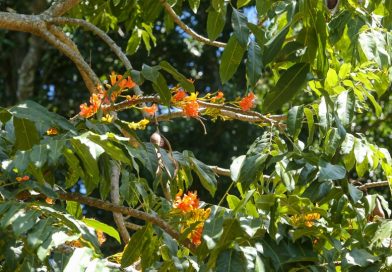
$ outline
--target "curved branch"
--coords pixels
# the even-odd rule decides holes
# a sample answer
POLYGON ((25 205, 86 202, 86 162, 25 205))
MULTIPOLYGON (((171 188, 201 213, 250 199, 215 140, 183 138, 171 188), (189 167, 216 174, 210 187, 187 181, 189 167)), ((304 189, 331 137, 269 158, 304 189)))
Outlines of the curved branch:
POLYGON ((226 43, 219 42, 217 41, 213 41, 199 34, 189 27, 184 23, 183 23, 179 17, 172 8, 167 2, 166 0, 159 0, 162 5, 167 13, 173 20, 176 24, 194 39, 205 44, 217 47, 225 47, 226 43))
POLYGON ((80 0, 57 0, 59 1, 55 1, 51 7, 50 7, 45 11, 42 14, 53 16, 60 16, 64 14, 78 4, 79 4, 80 0))
MULTIPOLYGON (((50 17, 45 20, 49 23, 61 24, 61 25, 65 24, 78 25, 84 27, 92 32, 105 42, 109 47, 122 62, 127 70, 132 70, 133 68, 131 63, 124 52, 122 50, 115 42, 115 41, 108 36, 104 31, 97 27, 93 24, 82 19, 69 18, 65 17, 50 17)), ((135 94, 140 96, 144 94, 143 93, 138 84, 134 89, 135 94)))
POLYGON ((82 204, 94 207, 111 212, 116 212, 146 221, 151 223, 159 227, 167 233, 173 238, 193 252, 195 252, 196 249, 189 239, 182 240, 180 233, 175 230, 165 221, 158 216, 149 214, 145 212, 134 209, 131 208, 113 204, 109 202, 90 197, 84 196, 80 194, 76 193, 70 193, 58 192, 60 198, 64 200, 68 200, 75 201, 82 204))
MULTIPOLYGON (((119 183, 120 175, 120 169, 119 165, 115 161, 111 161, 111 174, 110 178, 111 184, 111 193, 110 191, 111 199, 112 203, 116 205, 120 205, 119 183)), ((122 214, 117 212, 113 212, 113 217, 115 222, 117 226, 122 239, 124 243, 128 243, 130 239, 130 237, 125 225, 124 219, 122 214)))

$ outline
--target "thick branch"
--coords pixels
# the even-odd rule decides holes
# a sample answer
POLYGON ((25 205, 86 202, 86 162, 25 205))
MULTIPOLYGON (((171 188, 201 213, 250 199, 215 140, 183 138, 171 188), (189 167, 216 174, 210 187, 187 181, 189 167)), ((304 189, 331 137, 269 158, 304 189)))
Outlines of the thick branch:
MULTIPOLYGON (((111 182, 111 193, 110 191, 111 199, 112 203, 116 205, 120 205, 119 183, 120 177, 120 168, 118 164, 114 161, 111 161, 111 174, 110 178, 111 182)), ((117 212, 113 212, 113 217, 115 222, 117 226, 122 239, 124 243, 128 243, 130 239, 130 237, 125 225, 124 219, 122 214, 117 212)))
POLYGON ((43 14, 53 16, 60 16, 64 14, 78 4, 79 4, 80 0, 57 0, 59 1, 55 1, 52 6, 47 9, 43 14))
POLYGON ((226 43, 219 42, 217 41, 213 41, 199 34, 182 22, 178 15, 175 12, 170 5, 166 0, 159 0, 163 6, 168 15, 172 18, 175 23, 188 34, 193 38, 198 41, 212 46, 219 47, 225 47, 226 43))
POLYGON ((109 202, 89 197, 84 196, 77 193, 69 193, 59 192, 60 199, 75 201, 82 204, 94 207, 111 212, 116 212, 146 221, 151 223, 159 227, 171 236, 193 252, 195 251, 195 247, 188 239, 182 240, 180 238, 180 233, 173 229, 169 224, 159 217, 154 215, 149 214, 145 212, 134 209, 127 207, 116 205, 109 202))
MULTIPOLYGON (((80 19, 61 17, 47 18, 47 22, 58 24, 66 24, 79 25, 89 30, 95 34, 107 44, 110 48, 122 62, 127 70, 132 70, 133 68, 131 63, 124 52, 122 50, 115 42, 114 40, 109 37, 106 33, 99 28, 87 21, 80 19)), ((140 96, 144 94, 143 93, 139 86, 135 86, 134 89, 135 94, 140 96)))

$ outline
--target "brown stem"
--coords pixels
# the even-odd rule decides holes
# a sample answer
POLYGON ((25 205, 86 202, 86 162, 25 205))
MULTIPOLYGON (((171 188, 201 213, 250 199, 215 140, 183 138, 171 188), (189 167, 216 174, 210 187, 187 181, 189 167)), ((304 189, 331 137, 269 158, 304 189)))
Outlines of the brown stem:
POLYGON ((176 24, 194 39, 205 44, 217 47, 225 47, 226 43, 219 42, 217 41, 213 41, 201 35, 196 32, 191 28, 184 23, 183 23, 179 17, 172 8, 169 3, 168 4, 166 0, 159 0, 162 5, 167 13, 173 20, 176 24))
POLYGON ((57 0, 59 1, 55 1, 52 6, 45 11, 44 10, 43 14, 53 16, 60 16, 64 14, 78 4, 79 4, 80 0, 57 0))
POLYGON ((68 200, 75 201, 82 204, 108 211, 121 213, 124 215, 129 215, 132 217, 140 219, 153 224, 159 227, 171 236, 193 252, 195 252, 195 247, 188 239, 180 240, 180 233, 175 230, 165 221, 158 216, 149 214, 145 212, 130 208, 118 205, 105 201, 90 197, 84 196, 80 194, 76 193, 69 193, 59 192, 59 197, 64 200, 68 200))
MULTIPOLYGON (((111 182, 111 193, 110 191, 111 199, 112 203, 116 205, 120 205, 119 183, 120 175, 120 168, 117 162, 113 161, 111 161, 111 174, 110 178, 111 182)), ((113 212, 113 217, 115 222, 117 226, 122 239, 124 243, 128 243, 130 239, 130 237, 125 225, 124 219, 122 214, 118 212, 113 212)))

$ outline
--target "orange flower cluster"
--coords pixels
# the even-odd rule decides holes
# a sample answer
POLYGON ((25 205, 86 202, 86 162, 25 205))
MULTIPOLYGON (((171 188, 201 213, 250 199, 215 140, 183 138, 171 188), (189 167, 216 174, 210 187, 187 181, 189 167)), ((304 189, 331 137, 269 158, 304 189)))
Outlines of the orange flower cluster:
POLYGON ((117 86, 119 86, 121 90, 126 89, 131 89, 135 87, 136 85, 136 83, 132 81, 131 77, 129 75, 126 80, 122 75, 118 75, 114 72, 112 72, 110 76, 111 85, 114 86, 117 82, 117 86))
POLYGON ((183 110, 186 116, 191 117, 197 117, 199 113, 198 111, 199 107, 199 103, 198 105, 197 101, 189 101, 183 105, 183 110))
POLYGON ((303 224, 304 225, 309 228, 313 226, 315 221, 321 218, 319 213, 309 213, 304 215, 303 214, 299 215, 295 215, 291 217, 292 224, 296 226, 303 224))
POLYGON ((150 115, 154 115, 158 109, 157 105, 155 104, 151 105, 153 106, 147 107, 143 107, 142 111, 143 110, 146 113, 150 115))
POLYGON ((20 182, 27 181, 31 178, 30 177, 26 175, 22 177, 16 177, 16 181, 20 182))
POLYGON ((242 99, 239 103, 240 108, 244 111, 247 111, 254 107, 255 96, 253 92, 250 92, 246 97, 242 98, 242 99))
POLYGON ((92 116, 97 112, 101 105, 102 101, 103 97, 104 99, 104 94, 102 93, 94 93, 90 98, 90 103, 89 107, 86 103, 81 104, 80 107, 80 116, 85 117, 83 118, 88 118, 92 116))
POLYGON ((204 226, 204 221, 209 217, 211 210, 209 209, 201 209, 199 206, 199 200, 196 192, 189 192, 182 197, 184 191, 180 190, 175 199, 175 203, 173 204, 173 208, 180 211, 181 214, 184 219, 182 223, 181 232, 183 232, 190 227, 196 223, 196 227, 188 234, 188 237, 194 245, 200 245, 201 243, 202 234, 204 226))
POLYGON ((177 89, 176 87, 175 92, 175 93, 172 97, 171 101, 176 104, 183 109, 184 114, 189 117, 197 117, 199 114, 199 105, 197 101, 197 97, 198 93, 192 93, 188 96, 186 92, 182 89, 177 89))
POLYGON ((90 105, 87 105, 87 103, 80 104, 80 111, 79 115, 85 118, 88 118, 94 115, 99 109, 102 104, 109 104, 115 101, 120 94, 127 89, 135 88, 136 84, 129 76, 125 79, 122 75, 118 75, 113 72, 110 76, 110 80, 111 86, 109 85, 109 89, 117 85, 118 89, 111 92, 110 99, 108 97, 108 91, 103 89, 101 86, 97 86, 98 93, 94 93, 90 98, 90 105))

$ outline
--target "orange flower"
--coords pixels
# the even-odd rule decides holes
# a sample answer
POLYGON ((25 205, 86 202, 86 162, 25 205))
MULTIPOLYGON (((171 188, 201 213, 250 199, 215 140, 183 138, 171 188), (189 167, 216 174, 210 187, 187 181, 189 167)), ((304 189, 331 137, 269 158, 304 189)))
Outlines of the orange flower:
POLYGON ((16 177, 16 180, 19 182, 27 181, 31 178, 30 177, 26 175, 22 177, 16 177))
POLYGON ((86 105, 88 104, 84 103, 80 105, 80 113, 79 113, 81 117, 87 118, 91 117, 95 113, 92 106, 88 106, 86 105))
POLYGON ((94 93, 90 98, 90 102, 92 106, 94 113, 96 113, 101 105, 102 100, 103 96, 103 94, 98 94, 94 93))
POLYGON ((183 90, 178 90, 175 94, 174 96, 173 94, 172 101, 175 102, 182 101, 187 95, 185 91, 183 90))
POLYGON ((176 195, 174 206, 174 208, 178 208, 179 209, 183 212, 185 213, 193 210, 198 208, 199 206, 199 200, 197 197, 197 192, 191 193, 193 192, 189 192, 181 198, 183 192, 181 189, 176 195))
POLYGON ((211 98, 211 102, 215 103, 223 99, 224 97, 224 93, 222 91, 218 91, 217 95, 211 98))
POLYGON ((45 200, 46 203, 50 205, 53 205, 55 202, 55 200, 51 198, 47 197, 45 200))
POLYGON ((117 76, 115 72, 113 70, 110 76, 111 85, 114 86, 116 84, 117 80, 117 76))
POLYGON ((52 135, 57 135, 58 134, 58 130, 55 128, 50 128, 46 131, 47 135, 51 136, 52 135))
POLYGON ((100 245, 102 245, 106 240, 106 238, 104 234, 101 230, 96 230, 97 238, 100 245))
POLYGON ((143 111, 150 115, 154 115, 157 110, 158 109, 156 104, 151 105, 153 106, 147 107, 143 107, 143 111))
POLYGON ((183 110, 186 116, 191 117, 197 117, 198 115, 199 103, 198 105, 197 101, 188 101, 190 102, 186 102, 183 106, 183 110))
POLYGON ((136 83, 132 81, 131 77, 127 76, 129 77, 127 79, 123 79, 121 75, 118 75, 117 78, 119 81, 118 86, 119 86, 121 90, 126 88, 129 89, 134 88, 136 85, 136 83))
POLYGON ((240 108, 244 111, 247 111, 254 107, 254 104, 255 96, 253 92, 250 92, 247 96, 242 99, 239 103, 240 108))
POLYGON ((201 244, 201 239, 204 226, 204 224, 200 224, 191 232, 190 237, 192 243, 197 246, 201 244))

